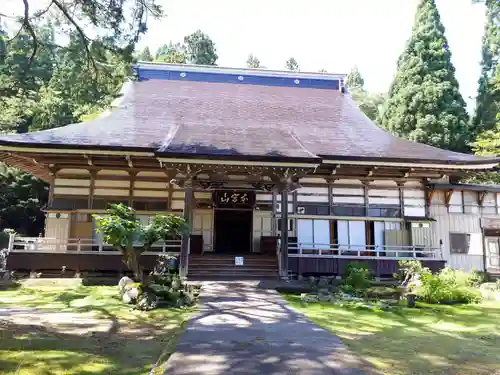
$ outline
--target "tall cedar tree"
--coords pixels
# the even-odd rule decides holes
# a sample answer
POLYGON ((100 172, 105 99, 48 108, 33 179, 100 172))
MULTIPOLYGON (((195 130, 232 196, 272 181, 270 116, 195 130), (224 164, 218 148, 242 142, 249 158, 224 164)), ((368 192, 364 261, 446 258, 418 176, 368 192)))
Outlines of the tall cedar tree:
POLYGON ((451 61, 451 54, 445 34, 445 29, 442 23, 434 0, 422 0, 418 6, 412 33, 404 51, 398 60, 396 76, 390 88, 387 106, 382 116, 381 125, 396 135, 415 141, 450 150, 467 152, 470 138, 468 131, 468 117, 465 107, 465 103, 459 91, 459 86, 455 76, 455 69, 451 61))
POLYGON ((500 63, 500 2, 497 0, 486 0, 486 19, 482 50, 481 73, 478 83, 478 92, 476 100, 476 111, 472 123, 471 132, 474 138, 484 131, 494 129, 497 123, 497 116, 500 112, 500 90, 495 89, 496 81, 496 73, 500 63))

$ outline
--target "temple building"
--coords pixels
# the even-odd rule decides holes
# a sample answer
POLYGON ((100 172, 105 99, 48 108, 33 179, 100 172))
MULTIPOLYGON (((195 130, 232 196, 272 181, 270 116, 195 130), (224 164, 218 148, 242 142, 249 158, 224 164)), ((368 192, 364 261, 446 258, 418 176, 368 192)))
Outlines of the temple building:
POLYGON ((391 276, 401 259, 419 259, 434 270, 446 265, 467 270, 477 269, 500 273, 500 186, 454 184, 462 176, 497 168, 500 159, 479 157, 448 151, 398 138, 379 128, 361 112, 344 87, 344 75, 149 63, 135 65, 135 79, 127 82, 109 110, 93 120, 48 130, 0 137, 0 160, 51 183, 44 238, 15 238, 10 245, 9 268, 30 271, 123 271, 120 254, 108 247, 96 232, 93 214, 104 213, 109 204, 121 202, 134 208, 145 223, 155 214, 174 213, 185 216, 192 233, 162 244, 143 256, 144 267, 149 268, 159 252, 178 252, 181 272, 189 277, 287 277, 292 274, 318 274, 341 275, 349 262, 365 261, 378 277, 391 276))

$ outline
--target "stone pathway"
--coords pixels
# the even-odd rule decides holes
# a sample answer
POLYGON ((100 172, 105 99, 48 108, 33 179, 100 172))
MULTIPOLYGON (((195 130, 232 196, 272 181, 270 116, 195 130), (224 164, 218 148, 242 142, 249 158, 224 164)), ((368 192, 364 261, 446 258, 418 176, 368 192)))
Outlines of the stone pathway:
POLYGON ((329 332, 317 326, 287 305, 281 296, 274 290, 260 288, 257 282, 204 282, 202 288, 200 314, 189 323, 187 330, 181 337, 174 353, 168 361, 165 375, 192 375, 196 374, 213 375, 231 374, 252 375, 276 375, 280 374, 321 375, 325 374, 340 375, 351 375, 372 374, 377 373, 351 353, 340 340, 329 332))

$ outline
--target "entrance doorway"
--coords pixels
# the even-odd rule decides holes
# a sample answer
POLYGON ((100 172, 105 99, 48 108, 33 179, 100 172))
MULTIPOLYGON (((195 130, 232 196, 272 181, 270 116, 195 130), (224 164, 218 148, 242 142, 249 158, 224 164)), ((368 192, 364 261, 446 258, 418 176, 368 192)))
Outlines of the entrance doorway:
POLYGON ((487 269, 493 272, 500 272, 500 237, 486 237, 486 243, 487 265, 487 269))
POLYGON ((234 254, 247 253, 251 252, 252 248, 252 233, 253 211, 248 209, 244 210, 232 209, 215 209, 214 217, 215 243, 215 252, 218 253, 234 254))

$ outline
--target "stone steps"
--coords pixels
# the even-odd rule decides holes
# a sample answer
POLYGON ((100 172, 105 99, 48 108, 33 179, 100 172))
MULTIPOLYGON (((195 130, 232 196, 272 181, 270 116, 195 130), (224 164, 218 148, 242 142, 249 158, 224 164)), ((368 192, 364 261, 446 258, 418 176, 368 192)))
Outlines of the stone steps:
POLYGON ((274 279, 278 279, 278 265, 276 257, 267 255, 251 254, 220 254, 207 254, 203 255, 191 255, 189 258, 188 279, 192 280, 201 279, 199 280, 212 279, 247 280, 274 279), (235 257, 243 256, 243 265, 235 265, 235 257))

